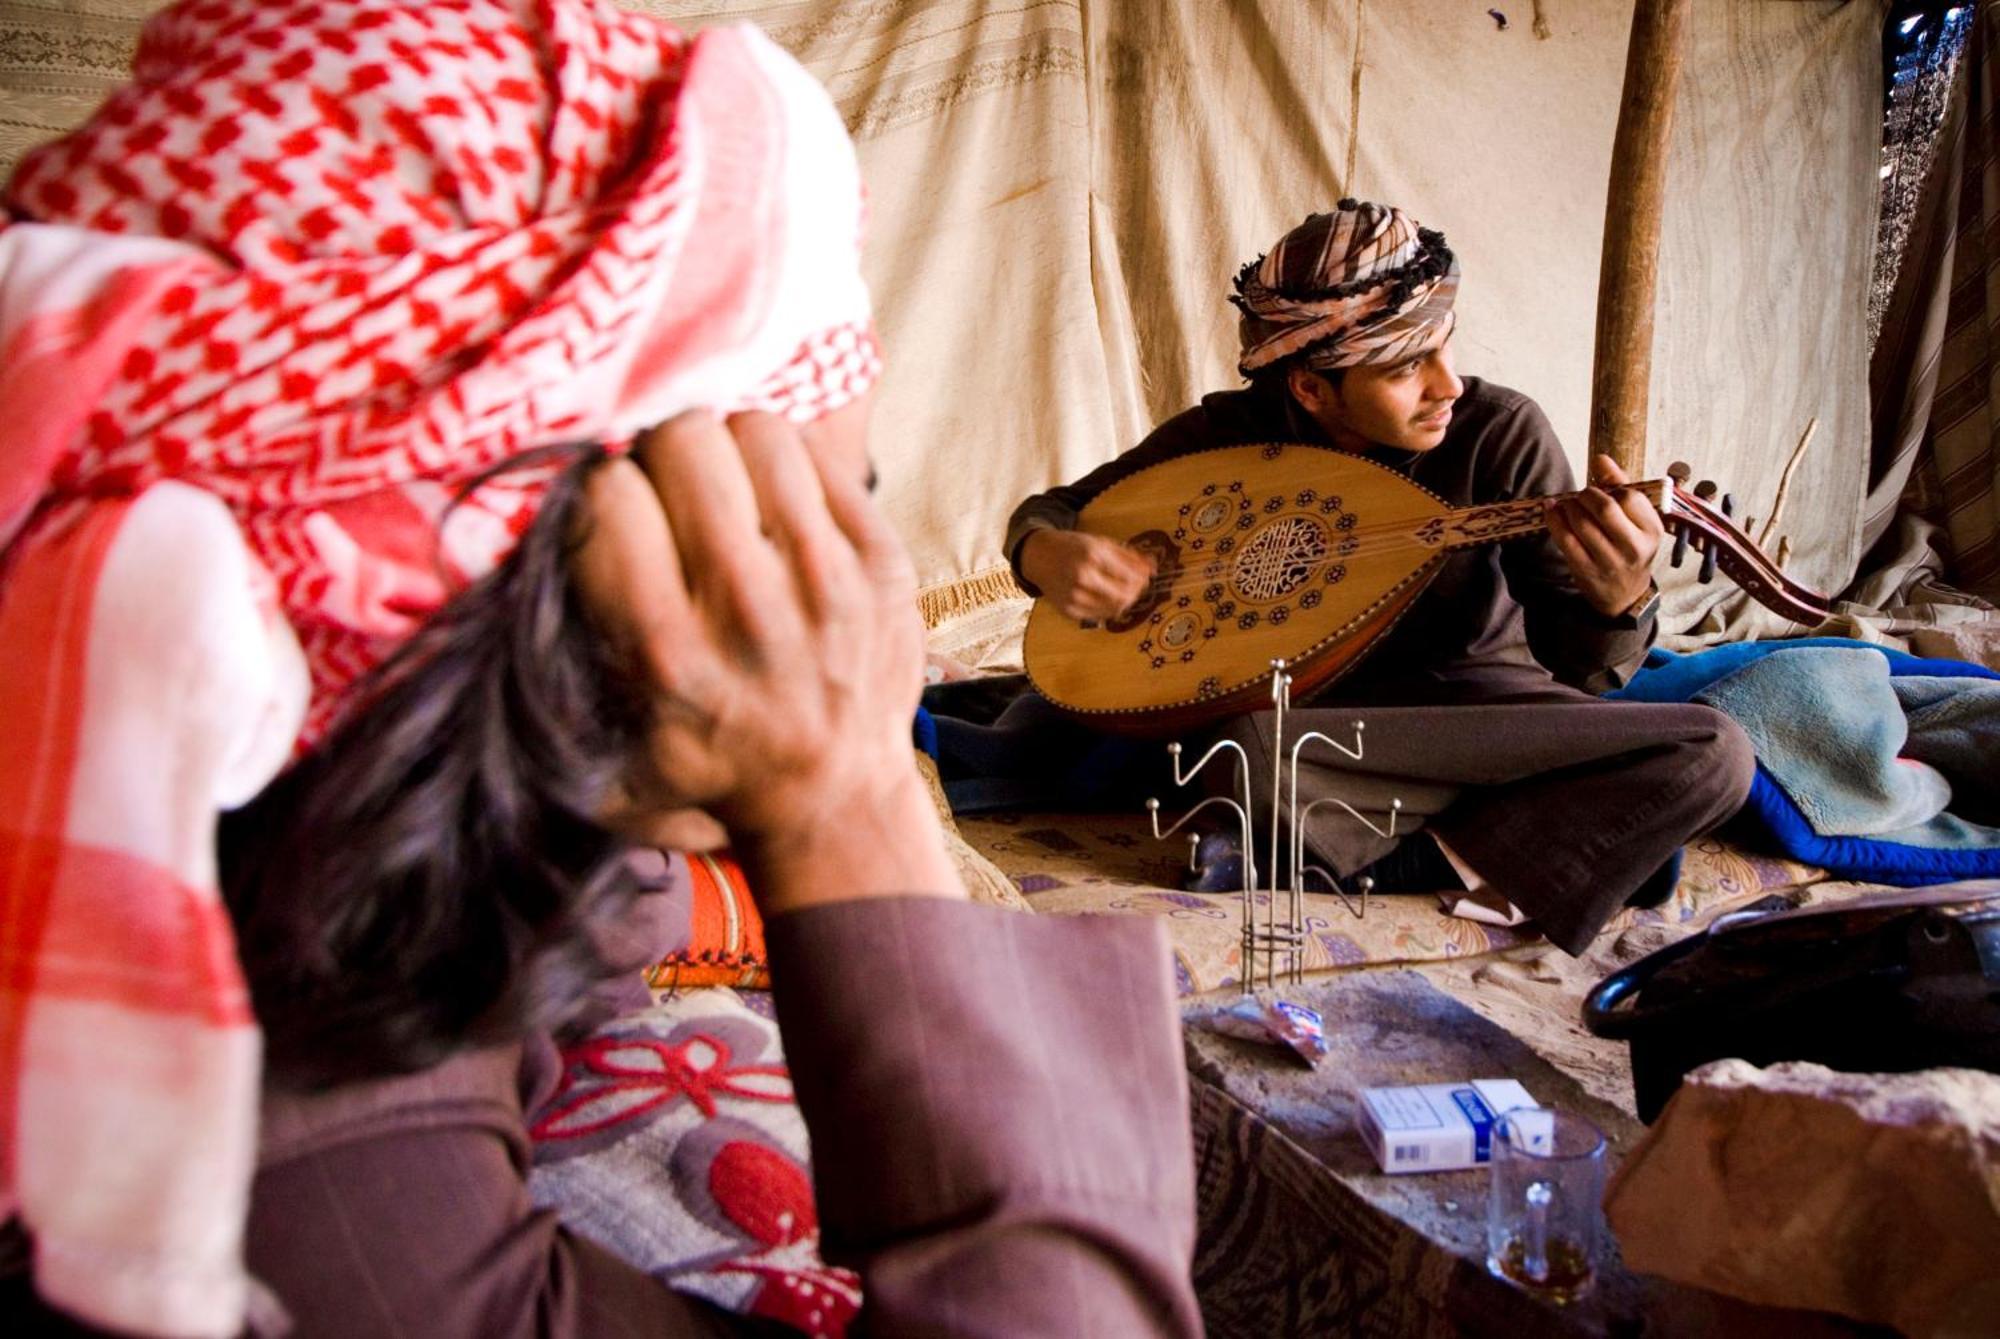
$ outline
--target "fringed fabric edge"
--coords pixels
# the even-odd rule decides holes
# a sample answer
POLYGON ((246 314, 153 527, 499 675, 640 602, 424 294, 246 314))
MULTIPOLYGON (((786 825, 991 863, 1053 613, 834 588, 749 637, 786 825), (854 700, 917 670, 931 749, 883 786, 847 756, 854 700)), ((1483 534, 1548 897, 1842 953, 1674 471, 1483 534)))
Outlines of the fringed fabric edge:
POLYGON ((922 588, 918 595, 920 611, 927 628, 934 629, 951 620, 1004 600, 1025 598, 1010 569, 1005 566, 996 566, 956 579, 922 588))

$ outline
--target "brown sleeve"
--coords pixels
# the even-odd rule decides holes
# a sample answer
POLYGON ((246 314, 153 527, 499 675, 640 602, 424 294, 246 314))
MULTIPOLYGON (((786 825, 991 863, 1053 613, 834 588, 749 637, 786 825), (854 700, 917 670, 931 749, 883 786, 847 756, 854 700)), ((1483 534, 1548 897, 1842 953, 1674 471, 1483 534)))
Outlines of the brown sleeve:
MULTIPOLYGON (((1531 653, 1560 681, 1587 692, 1601 693, 1620 686, 1635 672, 1657 634, 1656 620, 1649 611, 1642 619, 1605 617, 1592 607, 1575 588, 1566 559, 1551 538, 1544 536, 1503 545, 1501 561, 1510 594, 1522 606, 1531 653)), ((1524 401, 1501 427, 1501 447, 1494 458, 1503 478, 1494 482, 1499 497, 1520 498, 1573 491, 1576 487, 1570 465, 1544 413, 1531 401, 1524 401)))
POLYGON ((1011 513, 1003 546, 1017 583, 1026 594, 1039 597, 1041 592, 1021 575, 1020 546, 1030 533, 1039 529, 1075 529, 1080 510, 1108 487, 1143 469, 1188 451, 1212 444, 1205 429, 1204 411, 1197 406, 1163 423, 1137 445, 1074 482, 1028 497, 1011 513))
POLYGON ((629 1339, 733 1334, 734 1318, 687 1298, 561 1228, 552 1214, 532 1208, 523 1179, 526 1145, 516 1087, 519 1050, 509 1046, 459 1057, 422 1074, 360 1084, 327 1095, 270 1098, 265 1105, 265 1157, 253 1186, 246 1249, 248 1268, 277 1298, 293 1320, 292 1339, 417 1339, 629 1339))
MULTIPOLYGON (((1038 918, 935 898, 850 902, 779 917, 767 928, 787 1056, 812 1138, 825 1256, 862 1272, 868 1332, 1197 1334, 1200 1326, 1188 1274, 1195 1228, 1186 1091, 1164 941, 1151 922, 1038 918)), ((662 1337, 740 1333, 749 1323, 685 1298, 566 1231, 527 1200, 517 1047, 466 1054, 426 1072, 315 1096, 270 1098, 249 1223, 247 1263, 292 1315, 295 1336, 662 1337)))
POLYGON ((867 1333, 1194 1335, 1201 1330, 1189 1275, 1195 1222, 1186 1083, 1164 938, 1154 923, 1110 917, 1034 917, 928 897, 834 904, 777 917, 767 928, 775 992, 796 1094, 811 1132, 824 1255, 863 1274, 867 1333))

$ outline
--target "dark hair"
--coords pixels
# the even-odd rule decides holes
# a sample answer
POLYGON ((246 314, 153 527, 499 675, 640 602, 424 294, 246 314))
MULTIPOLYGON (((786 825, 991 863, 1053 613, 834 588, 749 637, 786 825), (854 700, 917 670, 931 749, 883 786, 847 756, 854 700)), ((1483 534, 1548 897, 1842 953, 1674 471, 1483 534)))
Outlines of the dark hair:
POLYGON ((266 1045, 267 1073, 285 1085, 314 1086, 424 1068, 465 1047, 508 1040, 557 1021, 604 972, 589 929, 621 911, 635 892, 621 861, 626 845, 595 818, 643 735, 645 699, 588 621, 568 578, 583 478, 602 453, 589 449, 559 475, 517 549, 496 570, 461 591, 355 691, 355 706, 322 744, 221 824, 221 882, 266 1045))
POLYGON ((1249 384, 1263 394, 1278 397, 1287 404, 1293 399, 1289 384, 1289 373, 1296 367, 1316 374, 1326 379, 1337 392, 1343 383, 1346 368, 1317 368, 1309 366, 1304 360, 1306 355, 1312 351, 1310 347, 1246 374, 1249 384))

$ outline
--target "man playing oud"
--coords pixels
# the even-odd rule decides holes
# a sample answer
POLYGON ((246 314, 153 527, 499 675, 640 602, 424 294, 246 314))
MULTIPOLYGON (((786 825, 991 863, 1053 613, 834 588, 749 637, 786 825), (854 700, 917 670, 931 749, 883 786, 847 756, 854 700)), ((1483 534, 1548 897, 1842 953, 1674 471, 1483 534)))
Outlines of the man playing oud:
MULTIPOLYGON (((1596 458, 1591 487, 1547 504, 1547 534, 1451 553, 1424 595, 1354 668, 1289 717, 1290 738, 1314 729, 1344 739, 1357 719, 1367 722, 1365 758, 1330 762, 1324 749, 1300 757, 1299 804, 1335 794, 1364 812, 1385 812, 1393 795, 1422 830, 1397 844, 1344 817, 1316 816, 1306 835, 1312 856, 1344 878, 1367 872, 1384 892, 1478 889, 1531 915, 1554 943, 1576 954, 1623 904, 1658 902, 1673 891, 1684 841, 1732 815, 1748 792, 1753 766, 1749 741, 1727 716, 1701 706, 1610 702, 1593 695, 1623 683, 1654 639, 1657 595, 1649 574, 1664 526, 1609 458, 1596 458)), ((1005 544, 1021 586, 1077 620, 1114 618, 1147 591, 1152 560, 1117 540, 1076 530, 1078 511, 1107 487, 1143 468, 1204 448, 1262 442, 1305 442, 1352 454, 1400 473, 1456 507, 1572 493, 1567 459, 1541 409, 1519 392, 1455 372, 1450 342, 1460 269, 1444 238, 1393 208, 1343 199, 1332 214, 1313 214, 1235 278, 1246 389, 1215 393, 1160 426, 1136 447, 1072 484, 1030 497, 1013 512, 1005 544)), ((1226 723, 1222 732, 1244 745, 1264 805, 1272 772, 1273 715, 1262 711, 1226 723)))

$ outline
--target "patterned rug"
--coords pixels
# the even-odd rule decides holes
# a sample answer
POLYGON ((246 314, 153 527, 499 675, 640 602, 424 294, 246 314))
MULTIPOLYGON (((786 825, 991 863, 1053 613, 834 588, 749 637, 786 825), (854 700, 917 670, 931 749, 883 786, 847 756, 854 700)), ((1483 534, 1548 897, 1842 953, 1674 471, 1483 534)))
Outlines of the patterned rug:
MULTIPOLYGON (((1187 851, 1178 838, 1157 842, 1143 815, 1002 814, 960 818, 958 825, 964 840, 1008 876, 1037 913, 1151 915, 1168 920, 1182 994, 1194 994, 1234 984, 1241 978, 1241 894, 1202 894, 1179 891, 1187 851)), ((1364 915, 1349 898, 1307 894, 1305 969, 1314 972, 1369 966, 1420 964, 1472 958, 1544 942, 1531 925, 1496 927, 1445 914, 1436 895, 1424 894, 1371 896, 1364 915)), ((1607 925, 1600 942, 1641 926, 1691 926, 1775 892, 1797 891, 1824 877, 1821 870, 1792 861, 1758 856, 1718 840, 1702 839, 1689 847, 1680 887, 1657 909, 1625 911, 1607 925)), ((1260 895, 1257 915, 1269 913, 1268 899, 1260 895)))

